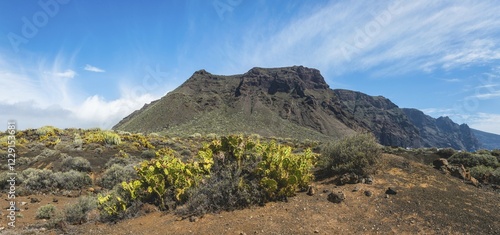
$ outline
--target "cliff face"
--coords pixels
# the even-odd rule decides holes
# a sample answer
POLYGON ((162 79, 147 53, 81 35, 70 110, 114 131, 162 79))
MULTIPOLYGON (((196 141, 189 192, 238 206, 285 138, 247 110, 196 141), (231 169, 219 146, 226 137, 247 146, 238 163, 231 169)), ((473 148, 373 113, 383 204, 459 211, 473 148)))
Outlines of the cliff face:
POLYGON ((436 119, 424 114, 422 111, 415 109, 410 109, 404 108, 403 110, 415 126, 419 129, 422 145, 425 147, 449 147, 457 149, 473 151, 479 149, 480 145, 478 140, 468 125, 465 124, 459 125, 447 117, 440 117, 436 119))
POLYGON ((214 75, 204 70, 197 71, 189 79, 176 89, 160 99, 149 104, 120 121, 113 129, 137 132, 163 132, 176 134, 213 133, 221 134, 238 133, 255 133, 260 135, 323 140, 332 139, 362 131, 373 132, 382 145, 413 147, 428 146, 445 147, 449 146, 459 149, 474 149, 477 145, 474 136, 466 125, 459 126, 447 118, 435 120, 417 110, 401 109, 389 100, 381 96, 371 96, 358 92, 346 90, 331 90, 318 70, 299 66, 279 68, 254 68, 243 74, 228 76, 214 75))

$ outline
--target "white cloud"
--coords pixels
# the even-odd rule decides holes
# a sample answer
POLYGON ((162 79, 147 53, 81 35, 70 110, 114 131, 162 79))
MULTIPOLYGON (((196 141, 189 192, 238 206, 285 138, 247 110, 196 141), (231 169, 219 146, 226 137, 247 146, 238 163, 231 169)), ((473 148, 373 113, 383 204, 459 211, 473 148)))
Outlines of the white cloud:
POLYGON ((94 72, 96 72, 101 73, 106 71, 104 70, 99 68, 88 64, 86 64, 86 67, 85 65, 84 70, 94 72))
MULTIPOLYGON (((51 63, 47 63, 47 60, 40 60, 34 63, 35 65, 28 69, 16 68, 4 60, 0 60, 0 86, 3 90, 0 94, 0 121, 17 120, 19 129, 34 128, 50 125, 62 128, 72 127, 85 128, 95 127, 110 128, 127 115, 140 108, 145 104, 159 98, 148 93, 149 90, 140 86, 132 88, 121 87, 120 97, 112 100, 106 100, 100 95, 84 95, 84 91, 73 85, 72 80, 76 75, 70 64, 66 64, 60 55, 51 63)), ((30 66, 27 62, 25 66, 30 66)))
POLYGON ((500 114, 484 113, 477 113, 477 114, 470 118, 469 125, 472 128, 491 133, 499 134, 500 136, 500 114))
POLYGON ((76 74, 76 72, 70 69, 68 69, 63 72, 56 72, 52 73, 54 76, 62 78, 74 78, 76 74))

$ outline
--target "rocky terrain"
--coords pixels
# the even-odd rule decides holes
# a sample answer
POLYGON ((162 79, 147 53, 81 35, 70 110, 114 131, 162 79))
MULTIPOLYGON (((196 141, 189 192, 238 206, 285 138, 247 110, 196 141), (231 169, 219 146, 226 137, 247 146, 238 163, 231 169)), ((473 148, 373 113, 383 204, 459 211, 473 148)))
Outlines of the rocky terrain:
MULTIPOLYGON (((415 147, 447 147, 473 151, 482 147, 474 132, 465 124, 459 125, 446 117, 435 119, 418 110, 401 108, 382 96, 370 96, 360 92, 338 89, 331 89, 318 70, 299 66, 279 68, 253 68, 244 74, 227 76, 215 75, 203 70, 197 71, 183 84, 159 100, 153 102, 134 112, 115 125, 112 129, 147 133, 156 132, 190 135, 197 133, 206 134, 256 133, 265 136, 275 136, 289 138, 305 138, 317 140, 334 139, 360 131, 368 131, 374 134, 381 144, 388 146, 415 147)), ((487 143, 484 148, 494 146, 487 143)))

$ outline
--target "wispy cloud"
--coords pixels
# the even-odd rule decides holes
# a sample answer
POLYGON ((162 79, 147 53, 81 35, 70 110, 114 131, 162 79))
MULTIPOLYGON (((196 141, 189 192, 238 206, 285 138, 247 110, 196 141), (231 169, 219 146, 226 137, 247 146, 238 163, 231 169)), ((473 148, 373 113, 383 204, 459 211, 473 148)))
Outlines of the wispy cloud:
POLYGON ((240 38, 233 39, 243 41, 242 47, 229 44, 226 48, 237 67, 247 68, 256 65, 278 66, 294 64, 312 65, 323 71, 329 71, 339 74, 354 71, 373 69, 377 70, 379 75, 388 74, 399 74, 417 70, 424 71, 432 71, 439 68, 446 69, 476 63, 482 63, 499 59, 500 44, 499 37, 488 38, 488 35, 500 35, 500 5, 493 1, 474 2, 470 1, 453 1, 437 2, 428 0, 410 2, 404 1, 395 1, 391 3, 371 2, 370 11, 366 6, 367 2, 359 1, 331 1, 319 10, 305 13, 278 30, 262 27, 249 27, 249 31, 240 38))
POLYGON ((102 73, 106 71, 102 69, 88 64, 86 64, 86 67, 85 65, 84 70, 93 72, 102 73))
POLYGON ((52 73, 54 76, 62 78, 71 78, 75 77, 76 74, 77 76, 76 72, 70 69, 68 69, 62 72, 56 72, 52 73))

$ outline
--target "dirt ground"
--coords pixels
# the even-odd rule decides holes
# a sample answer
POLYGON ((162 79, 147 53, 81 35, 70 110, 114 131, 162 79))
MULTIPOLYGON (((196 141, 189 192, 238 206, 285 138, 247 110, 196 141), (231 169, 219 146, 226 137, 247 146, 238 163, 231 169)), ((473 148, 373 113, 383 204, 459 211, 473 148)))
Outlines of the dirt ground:
MULTIPOLYGON (((384 165, 376 176, 373 184, 352 184, 337 186, 329 179, 313 183, 317 192, 312 197, 302 192, 284 202, 269 203, 262 207, 255 207, 243 210, 206 215, 202 218, 196 218, 194 222, 177 216, 156 211, 140 217, 121 221, 115 224, 107 224, 92 222, 81 225, 70 225, 64 230, 46 230, 32 226, 45 222, 41 220, 35 220, 35 213, 38 207, 51 203, 61 208, 66 204, 75 202, 77 198, 46 195, 31 195, 42 200, 38 203, 31 204, 28 197, 17 198, 19 202, 29 202, 21 208, 22 218, 17 218, 16 229, 7 229, 6 210, 2 210, 3 214, 0 219, 0 228, 5 227, 0 233, 9 234, 171 234, 500 234, 500 192, 477 188, 458 179, 441 173, 430 166, 408 161, 398 156, 384 154, 384 165), (345 201, 335 204, 327 200, 327 193, 341 191, 346 195, 345 201), (389 186, 396 191, 396 195, 386 196, 385 192, 389 186), (366 196, 365 191, 373 192, 371 196, 366 196), (54 197, 59 202, 53 203, 54 197)), ((0 196, 2 207, 7 207, 6 194, 0 196)))

